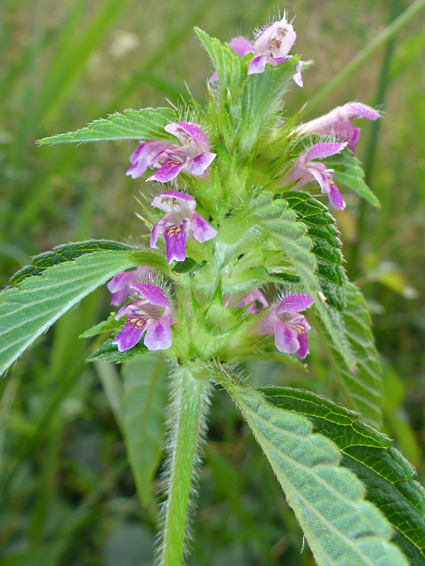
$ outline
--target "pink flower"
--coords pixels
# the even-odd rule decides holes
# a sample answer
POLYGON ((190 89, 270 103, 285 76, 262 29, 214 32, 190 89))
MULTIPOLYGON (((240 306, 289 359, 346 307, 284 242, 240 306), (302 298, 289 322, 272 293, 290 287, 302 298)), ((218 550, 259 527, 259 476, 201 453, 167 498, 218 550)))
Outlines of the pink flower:
POLYGON ((346 147, 347 143, 329 143, 326 142, 313 145, 307 152, 302 154, 285 176, 290 181, 298 181, 292 188, 298 188, 311 181, 315 180, 319 183, 322 193, 328 194, 331 205, 338 209, 345 209, 345 203, 338 188, 332 179, 333 170, 326 167, 326 165, 315 160, 325 158, 338 153, 346 147))
POLYGON ((360 134, 360 129, 351 124, 350 118, 364 118, 375 121, 381 116, 378 112, 369 106, 358 102, 349 102, 342 106, 337 107, 328 113, 320 117, 306 123, 298 128, 297 133, 303 136, 315 134, 322 135, 332 135, 341 142, 346 142, 349 149, 354 153, 360 134))
POLYGON ((162 182, 167 182, 173 179, 182 171, 195 176, 203 176, 217 154, 209 152, 209 144, 205 135, 197 124, 182 122, 168 124, 164 129, 179 139, 181 146, 175 145, 165 141, 155 140, 140 143, 137 149, 130 157, 131 166, 126 173, 134 179, 140 177, 144 174, 147 168, 160 168, 157 172, 150 176, 147 181, 156 180, 162 182))
POLYGON ((113 344, 117 344, 119 351, 123 351, 133 348, 140 340, 145 332, 144 344, 150 350, 164 350, 169 348, 172 342, 171 335, 171 325, 173 322, 173 317, 172 308, 170 302, 162 289, 154 285, 148 284, 130 286, 133 294, 141 298, 128 304, 121 308, 116 316, 116 320, 128 314, 124 327, 118 335, 113 341, 113 344))
POLYGON ((226 295, 224 301, 225 306, 233 306, 236 302, 236 308, 241 308, 250 305, 246 310, 246 312, 254 315, 258 315, 259 309, 258 304, 262 304, 262 308, 267 308, 268 304, 266 299, 263 294, 259 289, 254 289, 244 294, 242 297, 240 295, 236 296, 226 295))
POLYGON ((307 331, 311 328, 305 317, 297 311, 303 311, 313 304, 313 300, 309 295, 303 294, 289 294, 278 304, 273 305, 264 317, 258 330, 258 334, 263 335, 274 334, 275 347, 282 353, 297 354, 301 359, 305 358, 309 351, 308 346, 307 331))
POLYGON ((107 285, 108 290, 112 293, 111 304, 117 306, 118 306, 125 301, 130 293, 130 288, 134 285, 146 281, 153 273, 151 268, 144 266, 139 266, 136 270, 130 271, 125 271, 116 275, 107 285))
POLYGON ((158 248, 157 241, 160 234, 162 234, 165 240, 167 253, 167 260, 169 264, 174 260, 179 261, 183 261, 187 255, 185 250, 187 235, 190 232, 194 239, 202 243, 215 237, 217 232, 199 213, 195 212, 196 202, 190 195, 176 191, 169 191, 162 193, 154 198, 151 204, 166 213, 154 226, 151 236, 150 243, 150 248, 158 248))

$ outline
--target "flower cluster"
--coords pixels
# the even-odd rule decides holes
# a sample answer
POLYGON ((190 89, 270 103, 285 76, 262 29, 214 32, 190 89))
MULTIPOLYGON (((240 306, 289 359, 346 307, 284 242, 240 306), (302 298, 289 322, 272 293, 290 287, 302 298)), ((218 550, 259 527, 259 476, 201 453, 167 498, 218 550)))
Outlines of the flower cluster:
MULTIPOLYGON (((298 189, 309 183, 317 183, 334 208, 343 209, 346 205, 333 178, 334 171, 322 161, 345 150, 355 152, 361 130, 351 123, 351 118, 364 118, 371 120, 379 119, 379 112, 359 102, 351 102, 333 110, 327 114, 292 129, 290 138, 296 156, 289 164, 278 185, 290 184, 292 189, 298 189), (304 150, 298 150, 303 139, 307 139, 304 150)), ((149 267, 142 266, 119 274, 108 283, 112 305, 120 306, 130 298, 130 302, 121 307, 116 316, 117 320, 127 317, 123 328, 113 341, 120 351, 131 349, 143 338, 145 346, 150 350, 167 349, 172 346, 172 326, 176 324, 170 299, 158 283, 154 271, 149 267)), ((207 184, 214 178, 209 171, 217 156, 210 148, 208 137, 199 124, 187 121, 168 123, 164 129, 171 141, 156 139, 141 141, 130 158, 131 165, 126 174, 135 179, 143 176, 148 169, 153 171, 146 180, 167 183, 175 179, 180 173, 186 175, 189 182, 196 176, 204 180, 196 186, 207 184)), ((303 313, 314 301, 308 294, 290 293, 270 305, 261 290, 255 288, 242 295, 224 296, 223 303, 246 328, 257 336, 273 336, 277 351, 288 354, 295 354, 302 359, 308 354, 307 332, 311 329, 303 313)), ((149 246, 157 250, 163 237, 168 264, 185 261, 188 247, 197 254, 202 248, 195 241, 201 244, 215 239, 220 221, 214 215, 214 210, 208 210, 208 221, 196 210, 197 202, 187 191, 167 190, 155 195, 150 205, 164 214, 153 223, 149 246)), ((240 58, 248 58, 247 75, 262 74, 267 66, 276 67, 294 56, 289 54, 296 40, 296 34, 292 25, 284 17, 259 31, 253 42, 244 37, 235 37, 228 44, 240 58)), ((293 79, 298 86, 302 87, 301 64, 299 61, 293 79)), ((218 76, 215 72, 210 81, 218 80, 218 76)))

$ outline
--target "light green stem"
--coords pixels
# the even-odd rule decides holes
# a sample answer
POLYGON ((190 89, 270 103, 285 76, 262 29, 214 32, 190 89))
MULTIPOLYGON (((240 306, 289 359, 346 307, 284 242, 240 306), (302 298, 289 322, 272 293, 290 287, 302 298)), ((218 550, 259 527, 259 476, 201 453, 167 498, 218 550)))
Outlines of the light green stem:
POLYGON ((196 379, 188 368, 182 367, 177 370, 173 377, 174 398, 171 406, 169 459, 166 474, 166 495, 167 495, 158 564, 162 566, 182 566, 185 549, 185 542, 188 532, 188 514, 193 485, 199 465, 199 447, 202 442, 206 426, 206 416, 208 408, 208 397, 209 385, 207 380, 196 379))
POLYGON ((310 100, 302 115, 310 115, 320 104, 324 100, 355 71, 367 60, 369 59, 374 52, 392 38, 418 14, 421 10, 425 8, 425 0, 416 0, 398 17, 380 33, 349 63, 332 79, 325 84, 314 97, 310 100))

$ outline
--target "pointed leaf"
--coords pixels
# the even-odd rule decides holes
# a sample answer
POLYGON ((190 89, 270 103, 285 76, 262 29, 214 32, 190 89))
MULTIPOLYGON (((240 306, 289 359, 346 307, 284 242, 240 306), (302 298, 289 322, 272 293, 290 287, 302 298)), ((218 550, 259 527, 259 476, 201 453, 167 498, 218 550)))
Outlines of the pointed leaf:
POLYGON ((168 367, 162 359, 152 355, 142 360, 136 360, 126 363, 123 369, 124 387, 124 418, 125 434, 129 455, 130 462, 134 476, 140 500, 145 505, 150 501, 152 494, 151 484, 155 473, 160 461, 164 439, 165 429, 165 408, 167 404, 167 385, 168 367))
POLYGON ((394 528, 393 540, 402 550, 411 563, 418 566, 425 565, 425 492, 422 486, 414 480, 415 471, 399 452, 391 446, 391 439, 359 420, 359 415, 340 406, 316 394, 290 388, 268 387, 261 389, 267 401, 277 407, 305 415, 312 421, 315 432, 319 432, 334 441, 343 453, 341 465, 353 471, 366 487, 366 497, 380 509, 394 528))
POLYGON ((315 255, 317 260, 317 270, 322 292, 325 296, 328 303, 339 310, 343 310, 345 306, 344 285, 347 280, 343 266, 343 257, 341 251, 342 244, 340 240, 334 219, 329 212, 326 206, 304 192, 292 190, 284 193, 282 197, 288 201, 289 207, 296 211, 297 215, 307 227, 308 235, 313 243, 312 251, 315 255))
MULTIPOLYGON (((142 340, 131 349, 120 352, 118 349, 117 345, 112 343, 118 332, 115 332, 114 336, 108 339, 93 353, 87 358, 86 362, 94 362, 100 360, 117 363, 123 363, 127 361, 133 360, 142 356, 145 356, 151 353, 144 345, 142 340)), ((119 325, 123 326, 124 324, 121 320, 119 325)))
POLYGON ((173 110, 166 108, 160 108, 156 109, 148 108, 140 110, 126 110, 122 114, 118 113, 113 114, 104 119, 98 119, 79 130, 44 138, 36 142, 40 145, 49 145, 61 143, 75 143, 99 141, 126 140, 135 140, 140 141, 154 139, 175 139, 164 131, 164 126, 175 120, 175 115, 173 110))
POLYGON ((379 426, 382 415, 382 382, 381 369, 371 329, 370 317, 363 297, 353 284, 348 282, 345 286, 346 308, 342 314, 347 338, 351 349, 358 362, 356 371, 352 371, 345 362, 340 353, 328 339, 324 340, 325 345, 328 349, 335 375, 343 386, 347 401, 351 407, 360 412, 365 419, 379 426))
POLYGON ((235 54, 230 46, 222 43, 217 39, 209 37, 206 33, 198 28, 195 28, 195 32, 201 41, 203 46, 209 55, 218 76, 220 90, 223 94, 230 93, 231 99, 235 100, 247 75, 247 66, 239 55, 235 54))
POLYGON ((359 161, 348 149, 344 149, 342 152, 326 159, 325 162, 327 166, 334 170, 333 178, 338 187, 339 186, 344 185, 352 190, 361 197, 376 207, 380 207, 380 202, 366 184, 364 178, 364 173, 359 161))
POLYGON ((384 515, 371 503, 364 500, 365 492, 364 486, 353 473, 339 465, 341 454, 336 444, 321 434, 313 433, 312 423, 305 417, 290 411, 283 410, 267 402, 262 393, 222 379, 221 383, 225 386, 242 413, 269 461, 290 505, 294 512, 312 551, 318 566, 381 566, 385 564, 393 566, 407 566, 408 562, 397 546, 389 542, 392 530, 384 515))
POLYGON ((295 211, 288 208, 288 203, 282 199, 274 199, 272 193, 263 190, 254 200, 251 212, 257 220, 257 224, 264 234, 270 236, 280 247, 301 279, 306 291, 314 300, 314 306, 327 330, 336 349, 349 367, 353 368, 356 364, 345 336, 345 330, 339 316, 339 312, 327 305, 321 296, 320 282, 317 273, 318 269, 316 256, 312 253, 312 241, 307 235, 307 226, 297 218, 295 211))
POLYGON ((46 269, 42 276, 35 276, 25 279, 18 288, 7 289, 0 294, 0 374, 6 370, 38 336, 44 332, 61 316, 88 294, 120 272, 139 265, 137 254, 133 255, 131 251, 122 250, 118 251, 103 251, 95 252, 79 258, 71 262, 63 263, 46 269))

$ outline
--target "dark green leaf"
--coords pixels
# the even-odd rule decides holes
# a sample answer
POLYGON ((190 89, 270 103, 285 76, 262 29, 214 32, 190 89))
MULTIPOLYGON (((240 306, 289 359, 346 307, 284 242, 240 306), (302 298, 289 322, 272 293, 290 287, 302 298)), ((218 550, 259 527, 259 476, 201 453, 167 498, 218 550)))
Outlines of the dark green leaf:
POLYGON ((185 261, 176 262, 171 270, 176 273, 182 274, 184 273, 195 272, 201 269, 206 263, 206 260, 198 264, 196 261, 189 257, 186 257, 185 261))
POLYGON ((359 420, 359 415, 322 397, 309 392, 289 388, 269 387, 261 389, 267 401, 277 407, 305 415, 313 422, 314 430, 326 436, 335 442, 344 454, 341 464, 354 472, 367 488, 366 497, 372 502, 385 514, 395 531, 393 541, 398 544, 405 554, 415 566, 425 565, 425 491, 414 479, 414 469, 391 444, 389 438, 359 420))
POLYGON ((100 360, 117 363, 122 363, 126 361, 132 360, 150 353, 150 351, 140 341, 137 345, 130 349, 122 352, 119 351, 117 345, 112 343, 114 336, 112 338, 108 338, 102 345, 102 346, 87 358, 86 362, 92 362, 100 360))
POLYGON ((317 270, 321 288, 329 304, 335 307, 339 310, 343 310, 345 306, 344 287, 346 277, 343 265, 343 257, 340 249, 342 245, 335 225, 335 221, 325 205, 303 192, 292 190, 284 193, 282 197, 288 201, 289 207, 296 211, 297 215, 307 227, 308 233, 313 243, 312 251, 317 257, 317 270))
POLYGON ((268 402, 262 393, 240 385, 233 376, 223 372, 220 382, 229 392, 255 436, 269 462, 304 533, 318 566, 370 566, 395 565, 407 566, 407 561, 397 546, 390 542, 392 527, 382 513, 370 502, 364 499, 365 493, 364 486, 353 473, 339 465, 341 453, 336 444, 324 435, 313 432, 313 425, 306 417, 291 411, 284 410, 268 402))
POLYGON ((110 333, 118 329, 122 324, 122 320, 116 320, 115 317, 116 313, 112 313, 107 319, 93 326, 84 332, 78 337, 83 338, 88 338, 96 336, 100 334, 108 332, 110 333))

